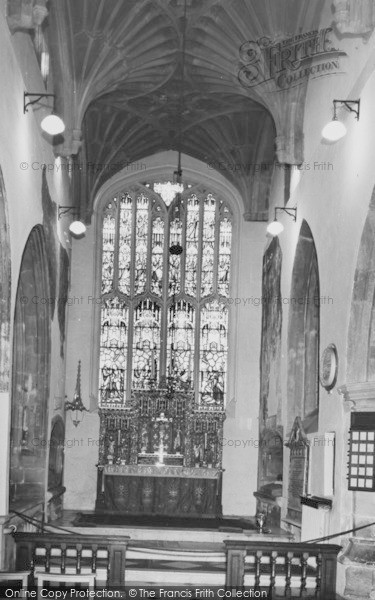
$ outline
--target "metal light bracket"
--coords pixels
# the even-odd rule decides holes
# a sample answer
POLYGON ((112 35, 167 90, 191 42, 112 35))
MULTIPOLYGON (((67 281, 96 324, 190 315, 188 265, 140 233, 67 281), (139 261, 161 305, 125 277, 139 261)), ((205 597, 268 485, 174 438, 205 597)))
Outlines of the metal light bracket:
POLYGON ((281 211, 284 212, 293 218, 293 219, 296 223, 297 212, 297 208, 289 208, 279 207, 275 207, 275 213, 274 219, 277 220, 277 211, 281 211))
POLYGON ((333 99, 334 109, 334 120, 337 120, 337 113, 336 115, 337 106, 335 105, 339 104, 343 105, 351 112, 355 113, 357 121, 358 119, 359 121, 360 105, 360 100, 339 100, 335 99, 334 101, 333 99))
POLYGON ((64 216, 68 214, 70 214, 73 216, 79 217, 79 210, 75 207, 59 205, 58 208, 58 219, 60 219, 64 216))
POLYGON ((55 94, 45 93, 32 93, 24 92, 24 105, 23 110, 24 114, 29 111, 28 110, 28 106, 33 105, 39 102, 42 98, 47 97, 55 97, 55 94), (36 97, 34 98, 36 99, 27 101, 25 100, 30 97, 36 97))

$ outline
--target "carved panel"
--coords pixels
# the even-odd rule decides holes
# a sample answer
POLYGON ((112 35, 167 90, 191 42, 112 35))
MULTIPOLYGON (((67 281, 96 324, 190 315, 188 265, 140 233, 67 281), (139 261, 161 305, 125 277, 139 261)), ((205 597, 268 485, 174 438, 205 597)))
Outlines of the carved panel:
POLYGON ((99 465, 152 465, 156 464, 192 467, 221 468, 223 424, 225 412, 213 405, 209 410, 200 410, 195 406, 193 392, 171 392, 165 389, 154 389, 156 390, 134 391, 132 396, 131 408, 117 409, 109 408, 100 410, 99 465))
POLYGON ((287 517, 296 523, 302 523, 302 517, 301 496, 305 495, 307 491, 308 469, 309 449, 308 440, 303 427, 301 419, 297 417, 294 422, 290 436, 286 446, 290 448, 289 484, 288 489, 287 517))

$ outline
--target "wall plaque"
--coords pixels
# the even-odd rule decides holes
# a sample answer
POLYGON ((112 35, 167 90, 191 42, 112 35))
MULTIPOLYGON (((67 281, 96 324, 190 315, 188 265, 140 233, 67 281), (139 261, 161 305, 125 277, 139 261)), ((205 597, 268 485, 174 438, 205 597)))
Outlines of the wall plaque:
POLYGON ((289 440, 285 445, 290 448, 289 480, 287 506, 287 519, 297 523, 302 523, 302 508, 300 498, 307 493, 308 464, 309 454, 309 441, 306 435, 300 418, 296 416, 291 432, 289 440))

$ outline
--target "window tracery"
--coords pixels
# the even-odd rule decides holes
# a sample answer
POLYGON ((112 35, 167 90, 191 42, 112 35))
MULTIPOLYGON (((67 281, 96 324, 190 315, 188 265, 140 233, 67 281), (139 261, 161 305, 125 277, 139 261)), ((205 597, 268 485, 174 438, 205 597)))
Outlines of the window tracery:
POLYGON ((232 213, 227 203, 201 186, 191 186, 167 202, 148 185, 138 184, 110 199, 102 209, 101 218, 102 251, 101 258, 101 319, 99 375, 100 407, 116 407, 128 405, 131 389, 152 389, 168 378, 178 379, 196 389, 196 403, 202 407, 213 405, 223 407, 225 402, 228 346, 228 303, 231 261, 232 213), (175 245, 181 246, 183 252, 173 253, 168 250, 175 245))

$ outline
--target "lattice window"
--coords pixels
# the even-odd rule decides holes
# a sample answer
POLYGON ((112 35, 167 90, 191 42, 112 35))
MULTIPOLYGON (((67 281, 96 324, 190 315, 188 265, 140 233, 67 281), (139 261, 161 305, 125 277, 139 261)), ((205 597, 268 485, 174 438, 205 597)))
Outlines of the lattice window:
POLYGON ((349 462, 348 466, 349 470, 348 475, 349 485, 349 489, 354 490, 371 491, 375 491, 375 413, 362 412, 364 413, 353 413, 351 416, 351 426, 349 440, 349 462))
POLYGON ((174 377, 195 387, 197 404, 223 406, 225 401, 228 346, 228 303, 231 265, 232 213, 227 203, 201 186, 191 186, 171 201, 168 194, 167 202, 148 185, 136 185, 108 201, 101 212, 102 233, 100 371, 99 383, 101 407, 125 405, 132 389, 147 389, 159 384, 164 377, 174 377), (171 246, 182 248, 182 252, 170 253, 171 246))

